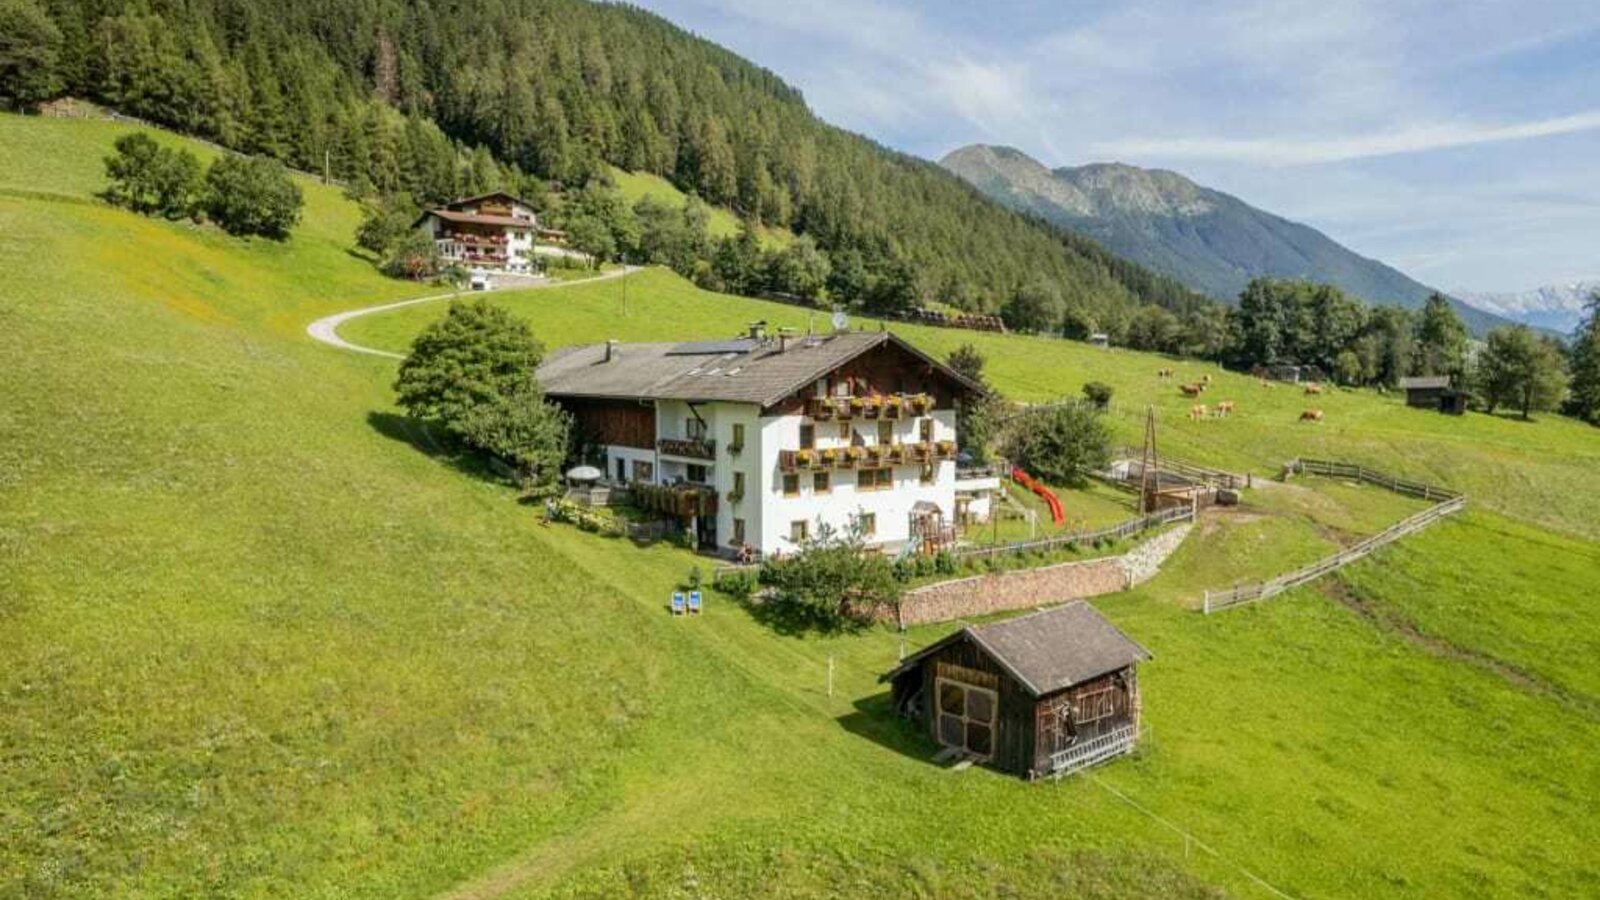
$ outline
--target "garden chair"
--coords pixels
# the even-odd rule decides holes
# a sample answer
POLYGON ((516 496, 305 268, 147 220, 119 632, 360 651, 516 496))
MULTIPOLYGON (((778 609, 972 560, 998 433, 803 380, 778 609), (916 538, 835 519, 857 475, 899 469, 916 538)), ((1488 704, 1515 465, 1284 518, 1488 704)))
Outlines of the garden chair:
POLYGON ((688 593, 688 612, 692 614, 700 614, 702 611, 702 591, 696 590, 688 593))
POLYGON ((671 611, 673 615, 683 615, 686 611, 685 598, 683 592, 673 592, 671 600, 671 611))

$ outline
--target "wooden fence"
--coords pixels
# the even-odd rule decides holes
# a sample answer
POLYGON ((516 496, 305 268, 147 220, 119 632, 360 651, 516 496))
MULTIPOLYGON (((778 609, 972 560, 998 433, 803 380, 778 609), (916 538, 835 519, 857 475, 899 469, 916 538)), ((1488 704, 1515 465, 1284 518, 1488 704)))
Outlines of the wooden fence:
POLYGON ((1239 586, 1223 591, 1205 591, 1203 599, 1203 612, 1208 614, 1235 606, 1266 599, 1309 582, 1369 555, 1374 551, 1400 538, 1421 530, 1439 520, 1464 508, 1466 504, 1465 495, 1455 491, 1399 478, 1357 465, 1317 460, 1300 459, 1290 464, 1286 473, 1306 473, 1355 479, 1406 495, 1439 502, 1342 551, 1300 569, 1263 582, 1239 586))
POLYGON ((1181 506, 1138 517, 1106 528, 1069 532, 1044 538, 991 545, 976 545, 951 549, 948 554, 957 559, 980 559, 1029 553, 1048 552, 1103 539, 1122 539, 1172 522, 1191 521, 1195 515, 1191 506, 1181 506))

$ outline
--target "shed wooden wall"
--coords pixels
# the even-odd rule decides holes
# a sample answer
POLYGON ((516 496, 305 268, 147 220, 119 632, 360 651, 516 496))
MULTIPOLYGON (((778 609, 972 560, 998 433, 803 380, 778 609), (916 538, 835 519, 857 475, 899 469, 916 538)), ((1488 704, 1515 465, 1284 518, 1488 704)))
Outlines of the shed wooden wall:
POLYGON ((952 643, 924 659, 920 668, 922 682, 924 723, 933 739, 937 742, 935 683, 938 662, 944 662, 996 675, 999 682, 999 705, 995 737, 995 752, 988 764, 995 768, 1021 775, 1027 775, 1033 763, 1035 748, 1034 700, 1028 692, 989 657, 968 640, 963 639, 952 643))

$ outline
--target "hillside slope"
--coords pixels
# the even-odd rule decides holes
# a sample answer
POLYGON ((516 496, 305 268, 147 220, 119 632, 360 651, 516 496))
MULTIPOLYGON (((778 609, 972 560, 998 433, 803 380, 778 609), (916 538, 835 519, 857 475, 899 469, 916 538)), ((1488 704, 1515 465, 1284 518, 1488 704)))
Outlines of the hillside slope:
POLYGON ((997 310, 1025 277, 1050 283, 1081 307, 1108 310, 1163 300, 1170 287, 1129 265, 1107 266, 1100 250, 997 205, 931 162, 900 154, 815 118, 798 91, 770 72, 637 7, 570 0, 427 0, 406 4, 376 4, 352 0, 271 0, 243 5, 108 5, 97 0, 63 0, 46 6, 65 38, 59 73, 64 89, 236 149, 274 155, 313 172, 328 164, 336 175, 432 203, 444 198, 465 147, 480 147, 542 179, 575 186, 613 167, 658 176, 744 218, 813 237, 854 280, 837 286, 838 300, 859 300, 868 279, 912 271, 919 294, 974 309, 997 310))
MULTIPOLYGON (((1260 210, 1230 195, 1198 185, 1176 173, 1117 164, 1097 164, 1051 170, 1014 148, 972 145, 950 152, 940 163, 996 200, 1097 240, 1113 252, 1175 278, 1218 299, 1232 302, 1252 278, 1263 276, 1298 278, 1333 284, 1371 303, 1419 309, 1432 290, 1391 267, 1353 252, 1313 228, 1260 210)), ((1506 321, 1458 301, 1456 308, 1473 332, 1480 333, 1506 321)))
MULTIPOLYGON (((357 211, 335 191, 308 183, 306 218, 286 245, 139 217, 95 203, 100 158, 125 126, 0 117, 0 897, 1583 897, 1596 885, 1593 545, 1487 511, 1514 508, 1512 486, 1415 552, 1372 559, 1373 583, 1351 580, 1460 652, 1434 652, 1309 590, 1226 618, 1190 609, 1202 585, 1220 586, 1320 552, 1371 527, 1391 505, 1339 484, 1262 488, 1241 513, 1193 535, 1158 580, 1098 606, 1158 658, 1140 672, 1151 730, 1141 753, 1085 778, 1038 784, 931 765, 927 739, 902 726, 876 676, 953 626, 825 636, 780 634, 713 594, 705 616, 669 617, 664 598, 705 564, 669 545, 641 546, 540 523, 536 512, 392 407, 393 363, 311 343, 308 321, 427 290, 383 280, 348 251, 357 211), (1447 564, 1469 558, 1492 597, 1461 593, 1447 564), (1472 661, 1480 654, 1528 669, 1520 681, 1472 661)), ((1154 369, 1171 361, 1062 342, 978 335, 1003 390, 1039 399, 1074 390, 1083 379, 1114 378, 1120 403, 1155 402, 1182 452, 1262 471, 1283 452, 1349 449, 1377 462, 1477 484, 1509 481, 1524 493, 1570 497, 1539 514, 1594 529, 1597 512, 1573 488, 1597 463, 1593 432, 1562 423, 1429 416, 1362 392, 1328 396, 1329 427, 1293 429, 1294 397, 1252 401, 1231 422, 1179 423, 1154 369)), ((759 310, 804 311, 700 292, 666 274, 499 296, 552 344, 619 336, 722 333, 759 310)), ((971 335, 908 332, 930 351, 971 335)), ((1253 383, 1218 373, 1218 389, 1244 393, 1253 383)))

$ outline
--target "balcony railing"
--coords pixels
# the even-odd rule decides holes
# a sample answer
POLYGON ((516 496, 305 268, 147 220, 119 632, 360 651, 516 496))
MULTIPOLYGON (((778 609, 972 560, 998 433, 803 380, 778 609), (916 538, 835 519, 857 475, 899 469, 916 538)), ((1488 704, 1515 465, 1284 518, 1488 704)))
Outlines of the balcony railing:
POLYGON ((1136 735, 1135 726, 1128 724, 1116 728, 1104 734, 1052 753, 1049 759, 1049 773, 1053 775, 1065 775, 1098 763, 1117 755, 1131 751, 1136 735))
POLYGON ((806 470, 843 469, 915 464, 956 459, 957 452, 956 441, 944 440, 940 441, 902 444, 795 450, 780 450, 779 455, 780 470, 787 472, 806 470))
POLYGON ((913 415, 925 414, 934 408, 933 398, 926 394, 905 395, 893 394, 889 395, 869 395, 838 397, 812 398, 807 402, 807 413, 811 418, 820 420, 861 418, 870 419, 898 419, 913 415))
POLYGON ((715 461, 715 441, 710 439, 682 439, 660 438, 658 442, 658 452, 666 455, 710 461, 715 461))

